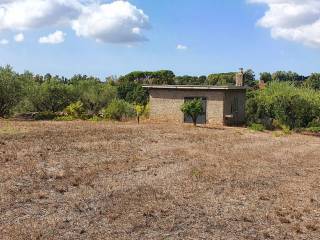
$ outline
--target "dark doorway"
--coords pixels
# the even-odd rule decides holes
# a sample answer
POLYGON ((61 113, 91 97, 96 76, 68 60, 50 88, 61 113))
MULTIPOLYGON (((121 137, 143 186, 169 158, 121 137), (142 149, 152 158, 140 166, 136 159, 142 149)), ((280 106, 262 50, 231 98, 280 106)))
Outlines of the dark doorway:
MULTIPOLYGON (((197 120, 197 124, 206 124, 207 120, 206 119, 207 103, 207 99, 205 97, 185 97, 184 99, 185 103, 187 101, 191 101, 195 99, 199 99, 200 98, 202 101, 203 108, 203 112, 202 114, 198 116, 197 120)), ((192 118, 190 116, 184 115, 184 122, 187 123, 193 123, 192 118)))

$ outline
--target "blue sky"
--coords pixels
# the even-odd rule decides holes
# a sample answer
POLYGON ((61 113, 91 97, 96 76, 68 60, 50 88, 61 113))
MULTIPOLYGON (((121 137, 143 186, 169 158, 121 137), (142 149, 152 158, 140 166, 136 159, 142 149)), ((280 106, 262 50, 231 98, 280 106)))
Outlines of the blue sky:
MULTIPOLYGON (((19 72, 26 70, 43 74, 48 72, 69 77, 78 73, 97 76, 101 78, 111 75, 122 75, 134 70, 150 70, 171 69, 178 75, 205 75, 216 72, 236 71, 239 67, 250 68, 257 73, 263 71, 292 70, 306 75, 320 70, 320 42, 317 34, 320 30, 318 23, 320 15, 315 13, 312 19, 305 17, 310 9, 320 7, 314 0, 302 0, 298 3, 294 0, 288 0, 284 8, 296 10, 292 17, 292 10, 286 18, 278 13, 284 1, 264 0, 222 0, 132 0, 125 6, 117 6, 104 10, 102 17, 107 17, 119 8, 126 7, 132 10, 128 15, 138 18, 138 22, 124 20, 115 14, 110 28, 110 22, 103 23, 108 27, 101 28, 100 20, 93 21, 94 15, 79 16, 75 12, 77 1, 86 6, 91 3, 75 0, 70 0, 72 7, 59 6, 59 0, 34 0, 47 2, 50 7, 44 19, 32 18, 27 14, 24 20, 14 21, 10 14, 15 14, 10 3, 17 2, 16 7, 21 0, 2 4, 8 11, 0 16, 0 52, 0 65, 10 64, 19 72), (306 32, 310 38, 299 37, 298 32, 306 32), (56 8, 61 15, 58 22, 55 12, 56 8), (72 25, 68 22, 76 21, 79 25, 72 25), (66 22, 61 23, 61 19, 69 18, 66 22), (14 36, 21 35, 15 40, 14 36)), ((96 7, 90 7, 90 13, 98 10, 101 5, 115 4, 111 1, 95 3, 96 7)), ((27 6, 22 6, 20 10, 24 10, 27 6)))

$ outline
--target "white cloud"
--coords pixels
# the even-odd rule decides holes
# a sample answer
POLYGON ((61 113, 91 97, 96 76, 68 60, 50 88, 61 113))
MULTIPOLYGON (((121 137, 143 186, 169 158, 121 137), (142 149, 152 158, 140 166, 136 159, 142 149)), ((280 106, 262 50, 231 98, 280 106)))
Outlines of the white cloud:
POLYGON ((81 13, 82 7, 80 1, 76 0, 13 0, 11 1, 7 1, 4 3, 0 4, 0 29, 19 30, 25 30, 44 27, 51 26, 60 25, 69 23, 71 19, 76 17, 81 13))
POLYGON ((178 44, 176 48, 178 50, 186 50, 189 48, 187 46, 180 44, 178 44))
POLYGON ((7 45, 9 42, 7 39, 0 39, 0 45, 7 45))
POLYGON ((147 40, 142 33, 142 29, 147 29, 149 26, 149 18, 143 12, 143 11, 125 1, 117 1, 107 4, 94 4, 86 7, 81 15, 77 19, 72 22, 72 27, 78 36, 85 37, 90 37, 101 42, 124 43, 142 41, 147 40))
POLYGON ((142 31, 149 28, 149 18, 143 11, 127 1, 121 0, 115 1, 108 3, 104 3, 98 0, 10 0, 0 0, 0 30, 25 31, 41 28, 56 27, 72 28, 75 32, 77 36, 91 38, 97 41, 103 42, 120 43, 128 43, 147 40, 142 31))
POLYGON ((320 0, 249 0, 249 2, 254 3, 263 3, 268 5, 268 9, 265 14, 258 22, 258 26, 270 28, 272 37, 276 39, 281 38, 293 41, 302 43, 309 46, 320 47, 320 0))
POLYGON ((44 44, 58 44, 64 42, 65 39, 65 35, 67 35, 61 31, 57 31, 53 33, 48 35, 49 36, 44 36, 40 38, 39 39, 39 43, 44 44))
POLYGON ((23 42, 24 40, 24 34, 22 33, 20 33, 14 36, 14 40, 17 42, 23 42))

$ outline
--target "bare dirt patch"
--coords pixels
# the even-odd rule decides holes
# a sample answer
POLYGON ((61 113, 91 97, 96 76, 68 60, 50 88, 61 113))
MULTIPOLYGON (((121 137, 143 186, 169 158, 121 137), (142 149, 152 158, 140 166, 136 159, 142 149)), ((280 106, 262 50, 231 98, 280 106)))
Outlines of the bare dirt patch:
POLYGON ((80 122, 14 122, 0 121, 0 239, 229 239, 320 239, 320 138, 295 134, 282 137, 275 137, 270 133, 253 133, 248 130, 239 128, 194 128, 189 126, 145 123, 139 126, 132 123, 123 124, 80 122))

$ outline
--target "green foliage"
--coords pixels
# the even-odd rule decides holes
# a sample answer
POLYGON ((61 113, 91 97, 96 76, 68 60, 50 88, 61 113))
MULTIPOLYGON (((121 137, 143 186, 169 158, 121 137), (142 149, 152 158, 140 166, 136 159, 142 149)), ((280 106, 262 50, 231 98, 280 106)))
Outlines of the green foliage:
POLYGON ((131 118, 135 116, 135 111, 133 105, 121 99, 115 99, 102 111, 103 117, 108 119, 120 121, 125 120, 131 118))
POLYGON ((255 74, 253 70, 250 69, 244 72, 244 85, 246 86, 253 87, 257 85, 257 83, 255 79, 255 74))
POLYGON ((77 103, 73 103, 68 106, 65 108, 65 112, 66 112, 68 116, 75 118, 82 118, 85 112, 85 109, 83 103, 80 101, 75 102, 77 103))
POLYGON ((320 117, 313 119, 313 121, 309 123, 308 127, 310 128, 313 127, 320 127, 320 117))
POLYGON ((202 114, 203 113, 203 109, 202 100, 200 99, 192 99, 194 100, 186 101, 181 107, 181 111, 185 114, 191 117, 194 125, 196 126, 198 116, 202 114))
POLYGON ((184 76, 179 76, 175 77, 175 84, 180 85, 202 85, 206 84, 207 80, 207 77, 205 76, 195 77, 197 76, 190 76, 186 75, 184 76))
POLYGON ((136 113, 138 125, 140 122, 140 118, 142 115, 144 111, 145 107, 145 106, 138 104, 134 106, 134 108, 136 113))
POLYGON ((53 78, 35 87, 30 95, 30 99, 36 111, 42 112, 47 111, 56 112, 61 111, 72 102, 73 102, 74 98, 70 86, 65 84, 54 78, 53 78))
POLYGON ((297 86, 301 85, 301 84, 305 79, 304 77, 294 72, 290 71, 286 72, 287 71, 278 71, 272 74, 272 79, 273 81, 284 82, 290 82, 297 86))
POLYGON ((132 82, 120 82, 118 86, 118 98, 121 99, 122 99, 130 103, 136 103, 144 105, 147 104, 148 100, 149 97, 147 92, 142 86, 140 83, 132 82))
POLYGON ((150 114, 150 103, 148 103, 148 104, 144 106, 144 110, 142 114, 143 117, 145 118, 149 118, 150 114))
POLYGON ((159 70, 161 71, 150 72, 146 72, 138 71, 132 72, 124 76, 120 77, 119 82, 133 82, 143 84, 155 84, 162 85, 166 84, 169 85, 174 84, 174 80, 175 76, 173 72, 169 70, 159 70))
POLYGON ((314 133, 320 133, 320 127, 310 127, 306 129, 308 131, 314 133))
POLYGON ((73 84, 72 89, 74 97, 83 103, 83 109, 90 114, 96 114, 103 108, 109 104, 117 95, 117 88, 111 84, 103 83, 97 80, 98 79, 90 78, 84 80, 78 77, 72 80, 73 84))
POLYGON ((262 124, 254 123, 250 125, 249 128, 250 129, 254 131, 258 131, 262 132, 262 131, 266 130, 265 126, 262 124))
POLYGON ((4 117, 10 114, 11 110, 19 103, 22 98, 22 92, 23 86, 18 76, 12 69, 9 65, 5 67, 0 67, 0 117, 4 117))
POLYGON ((214 74, 210 74, 207 78, 206 84, 211 85, 234 85, 235 83, 235 77, 236 73, 235 72, 232 72, 228 73, 224 73, 214 74))
POLYGON ((272 81, 272 77, 271 73, 267 72, 264 72, 260 73, 260 80, 264 82, 265 83, 271 82, 272 81))
POLYGON ((281 82, 271 82, 267 88, 260 90, 254 92, 247 101, 246 112, 247 110, 247 119, 249 123, 260 123, 269 128, 273 120, 277 120, 282 126, 287 126, 291 129, 296 128, 305 128, 314 119, 320 116, 320 93, 310 89, 304 88, 298 88, 289 83, 281 82))
POLYGON ((40 121, 41 120, 53 120, 58 117, 57 114, 49 111, 44 111, 46 112, 41 112, 37 113, 33 116, 34 120, 40 121))
POLYGON ((94 116, 96 115, 93 116, 87 120, 94 122, 97 122, 102 120, 102 118, 98 116, 94 116))
POLYGON ((305 82, 304 84, 305 86, 316 90, 320 90, 320 73, 313 73, 305 82))

